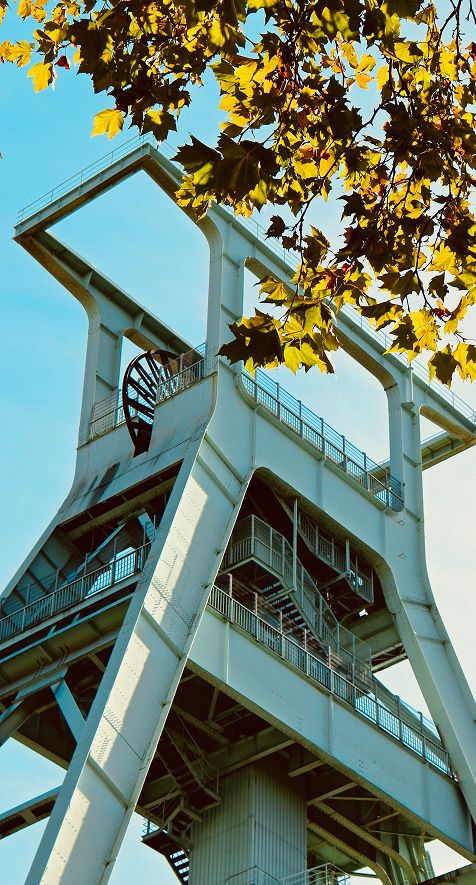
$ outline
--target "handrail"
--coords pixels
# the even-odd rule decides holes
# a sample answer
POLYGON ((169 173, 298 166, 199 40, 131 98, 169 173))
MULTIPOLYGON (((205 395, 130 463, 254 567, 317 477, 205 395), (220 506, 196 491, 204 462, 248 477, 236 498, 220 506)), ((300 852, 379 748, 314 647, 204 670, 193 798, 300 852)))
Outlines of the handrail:
POLYGON ((284 587, 301 610, 318 638, 329 647, 351 667, 355 667, 356 663, 362 664, 365 672, 371 669, 371 647, 340 624, 330 607, 319 591, 314 581, 300 561, 296 558, 296 588, 294 584, 293 550, 286 538, 254 514, 237 522, 232 533, 224 558, 222 568, 236 566, 250 558, 254 558, 279 577, 282 581, 284 587))
POLYGON ((299 509, 297 527, 299 533, 312 553, 340 573, 344 573, 347 580, 359 595, 372 604, 374 599, 373 577, 374 573, 372 567, 353 550, 349 547, 349 560, 347 561, 345 545, 333 536, 326 532, 299 509))
POLYGON ((340 701, 353 708, 355 712, 374 723, 377 727, 415 753, 447 776, 456 779, 450 760, 448 752, 438 739, 429 737, 426 731, 412 726, 402 717, 389 710, 369 688, 363 688, 360 679, 351 680, 338 672, 322 659, 313 654, 294 638, 284 634, 279 628, 270 624, 219 588, 213 585, 208 604, 229 621, 236 625, 296 669, 304 673, 308 678, 322 686, 340 701))
POLYGON ((385 506, 398 512, 404 508, 400 482, 389 474, 388 468, 380 466, 330 426, 321 418, 284 390, 258 368, 254 378, 244 371, 241 375, 244 388, 249 396, 302 438, 335 464, 360 485, 371 495, 381 501, 385 506))
POLYGON ((350 885, 350 875, 332 863, 325 863, 320 865, 286 877, 280 880, 279 885, 350 885))
MULTIPOLYGON (((217 577, 217 586, 226 592, 273 626, 278 625, 281 632, 299 641, 301 636, 305 648, 319 657, 323 657, 329 666, 345 675, 349 668, 329 646, 322 651, 323 647, 319 640, 315 639, 312 632, 298 626, 291 616, 283 614, 274 606, 274 602, 258 593, 231 574, 223 573, 217 577)), ((369 691, 389 710, 394 713, 412 728, 441 743, 439 732, 434 721, 391 692, 373 673, 358 672, 354 667, 353 676, 358 676, 359 686, 369 691)))
MULTIPOLYGON (((79 436, 81 444, 88 442, 110 431, 125 422, 121 390, 117 389, 107 397, 94 403, 90 420, 81 426, 79 436)), ((209 357, 202 356, 193 363, 172 376, 165 381, 157 385, 156 398, 156 406, 167 400, 200 381, 215 370, 217 360, 215 356, 209 357)), ((205 350, 205 345, 201 345, 188 353, 195 354, 205 350)))
MULTIPOLYGON (((165 141, 160 143, 150 133, 135 136, 84 168, 20 210, 17 216, 18 225, 69 192, 75 187, 87 183, 98 174, 106 170, 114 163, 126 157, 133 151, 145 145, 149 145, 160 151, 170 160, 177 150, 165 141)), ((422 379, 427 386, 436 390, 439 395, 476 426, 476 410, 451 390, 434 378, 430 380, 428 368, 415 359, 410 363, 406 354, 393 352, 392 356, 405 366, 407 370, 422 379)), ((254 219, 235 218, 236 223, 251 232, 254 237, 290 267, 295 269, 300 259, 298 254, 281 246, 267 235, 266 229, 254 219)), ((341 311, 357 325, 387 349, 395 342, 382 330, 376 330, 369 321, 350 305, 346 304, 341 311)), ((233 207, 221 206, 224 210, 234 215, 233 207)))
POLYGON ((168 716, 166 730, 168 737, 174 744, 178 752, 183 758, 197 783, 205 789, 213 790, 218 795, 219 783, 219 771, 210 762, 188 728, 179 715, 172 711, 168 716))
MULTIPOLYGON (((354 708, 410 748, 450 776, 454 777, 447 752, 437 737, 429 737, 425 718, 418 714, 422 727, 418 730, 409 723, 411 708, 385 689, 387 702, 383 704, 378 695, 382 692, 383 686, 373 679, 373 698, 369 689, 363 690, 363 673, 352 682, 306 649, 296 640, 270 624, 215 585, 211 591, 208 604, 223 615, 285 658, 290 663, 330 690, 345 702, 349 702, 349 685, 354 694, 350 696, 354 708), (395 708, 400 711, 397 715, 389 709, 393 698, 395 708)), ((78 578, 30 604, 0 619, 0 643, 49 618, 60 611, 64 611, 91 597, 108 589, 140 572, 144 566, 150 547, 149 542, 126 553, 120 553, 106 565, 78 578)))
POLYGON ((57 613, 65 610, 104 590, 111 588, 141 571, 145 562, 152 543, 148 542, 125 553, 119 553, 110 562, 59 587, 47 594, 7 615, 0 618, 0 643, 45 620, 57 613))

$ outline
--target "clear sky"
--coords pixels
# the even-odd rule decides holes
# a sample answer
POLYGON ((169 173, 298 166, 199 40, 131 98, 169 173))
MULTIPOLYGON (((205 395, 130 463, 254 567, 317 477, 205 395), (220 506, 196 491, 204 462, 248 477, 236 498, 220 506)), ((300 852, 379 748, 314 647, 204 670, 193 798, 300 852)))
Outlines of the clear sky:
MULTIPOLYGON (((89 139, 94 113, 109 105, 108 99, 93 96, 88 80, 62 71, 55 88, 35 95, 24 73, 2 66, 2 110, 0 130, 0 218, 1 304, 0 388, 2 468, 0 478, 0 587, 4 586, 49 522, 69 489, 74 465, 87 327, 81 307, 34 260, 11 240, 17 210, 132 136, 128 131, 110 144, 102 138, 89 139)), ((204 339, 207 257, 202 237, 142 173, 56 227, 55 233, 190 340, 197 344, 204 339)), ((469 680, 475 684, 474 622, 476 611, 474 587, 474 518, 476 450, 469 451, 425 473, 427 549, 430 573, 437 602, 469 680)), ((376 460, 386 457, 388 443, 384 394, 375 381, 344 355, 337 356, 337 377, 327 378, 312 372, 304 378, 280 369, 280 381, 376 460)), ((0 752, 1 807, 2 811, 61 783, 62 772, 11 740, 0 752)), ((139 844, 140 820, 133 819, 111 880, 116 885, 133 882, 176 882, 158 855, 139 844)), ((23 883, 44 827, 41 823, 0 843, 1 885, 23 883)), ((189 130, 207 137, 218 124, 212 94, 204 92, 184 122, 182 141, 189 130)), ((399 665, 386 678, 391 688, 416 706, 426 709, 408 665, 399 665)), ((446 849, 435 846, 433 856, 436 869, 440 873, 459 864, 446 849)), ((457 385, 457 391, 476 406, 476 387, 457 385)), ((248 281, 247 304, 252 304, 252 280, 248 281)), ((427 436, 437 430, 425 422, 427 436)))

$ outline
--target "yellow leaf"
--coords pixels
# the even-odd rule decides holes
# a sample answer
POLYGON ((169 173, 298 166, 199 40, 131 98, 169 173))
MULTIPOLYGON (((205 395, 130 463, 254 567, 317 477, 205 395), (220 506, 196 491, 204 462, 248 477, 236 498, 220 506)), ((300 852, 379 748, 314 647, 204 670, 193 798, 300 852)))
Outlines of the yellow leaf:
POLYGON ((46 18, 46 13, 43 7, 41 2, 37 2, 31 6, 31 14, 36 21, 41 22, 46 18))
POLYGON ((31 0, 20 0, 17 10, 17 14, 23 19, 27 18, 31 13, 31 0))
POLYGON ((415 339, 420 350, 428 349, 435 350, 436 346, 436 342, 439 337, 435 320, 430 311, 423 309, 418 311, 412 312, 409 315, 413 326, 415 339))
POLYGON ((319 166, 319 175, 324 178, 328 173, 335 165, 335 157, 332 153, 328 152, 324 152, 320 159, 319 166))
POLYGON ((124 121, 123 115, 121 111, 114 109, 106 109, 95 115, 93 129, 91 133, 91 137, 98 135, 107 134, 109 140, 111 139, 122 129, 124 121))
POLYGON ((294 163, 294 168, 296 172, 301 178, 306 179, 310 178, 317 177, 318 173, 318 169, 316 164, 313 160, 309 160, 303 161, 296 159, 294 163))
POLYGON ((456 79, 457 73, 457 69, 455 63, 455 52, 448 49, 445 49, 440 52, 439 65, 442 76, 446 77, 452 80, 456 79))
POLYGON ((27 76, 32 78, 35 92, 41 91, 47 87, 53 79, 52 65, 48 64, 38 63, 30 68, 27 76))
POLYGON ((446 271, 453 274, 457 274, 459 269, 456 260, 456 255, 448 246, 440 245, 438 249, 434 253, 429 270, 446 271))
POLYGON ((358 85, 363 89, 367 89, 369 84, 372 80, 372 78, 368 73, 355 72, 355 79, 358 85))
POLYGON ((291 370, 295 374, 301 362, 301 354, 299 349, 291 345, 286 345, 284 349, 284 362, 291 370))
POLYGON ((457 369, 462 379, 464 380, 468 379, 472 381, 476 380, 476 363, 475 359, 476 355, 476 348, 472 345, 460 342, 453 353, 454 358, 458 364, 457 369))
POLYGON ((260 179, 256 186, 251 190, 249 192, 249 196, 253 204, 258 208, 260 208, 267 203, 267 193, 268 195, 267 185, 264 180, 260 179))
POLYGON ((364 54, 361 59, 358 66, 358 72, 366 72, 370 71, 374 68, 376 63, 373 57, 368 54, 364 54))
POLYGON ((0 61, 14 61, 14 55, 11 54, 15 51, 15 46, 9 41, 3 41, 0 45, 0 61))
POLYGON ((223 48, 229 41, 233 39, 236 34, 235 29, 225 22, 215 19, 212 24, 208 33, 209 45, 214 48, 223 48))
POLYGON ((258 9, 263 8, 267 9, 271 8, 277 4, 278 0, 249 0, 248 5, 249 9, 258 9))
POLYGON ((13 47, 12 54, 12 60, 16 60, 17 66, 20 67, 24 66, 29 63, 33 46, 24 40, 22 40, 17 44, 13 47))
POLYGON ((344 43, 342 48, 345 56, 350 66, 355 69, 359 66, 358 58, 352 43, 344 43))
POLYGON ((388 65, 383 65, 379 70, 377 74, 377 85, 380 91, 384 87, 389 80, 389 69, 388 65))

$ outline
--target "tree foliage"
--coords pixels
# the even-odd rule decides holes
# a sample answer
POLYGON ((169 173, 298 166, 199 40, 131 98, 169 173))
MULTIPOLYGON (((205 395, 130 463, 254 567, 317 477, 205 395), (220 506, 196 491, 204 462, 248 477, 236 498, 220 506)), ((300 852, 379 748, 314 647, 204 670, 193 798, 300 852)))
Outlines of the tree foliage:
POLYGON ((441 11, 432 0, 145 0, 60 0, 53 7, 44 0, 19 0, 15 10, 22 19, 33 21, 32 39, 0 44, 0 59, 28 69, 36 92, 73 67, 91 78, 95 91, 108 93, 113 103, 95 117, 93 133, 114 136, 126 122, 164 140, 209 69, 218 82, 225 119, 215 148, 193 139, 176 154, 185 172, 178 202, 200 217, 214 199, 247 216, 270 203, 275 209, 266 234, 300 256, 292 287, 270 277, 261 281, 261 309, 233 326, 234 340, 223 349, 232 361, 243 358, 250 367, 285 362, 294 370, 316 365, 323 371, 333 371, 329 355, 339 344, 334 318, 347 302, 393 338, 391 350, 429 357, 430 373, 449 384, 456 369, 463 379, 476 377, 476 344, 462 333, 476 301, 476 226, 471 199, 474 194, 476 153, 475 115, 476 93, 476 20, 471 0, 441 0, 441 11), (311 221, 324 214, 329 199, 342 201, 342 236, 332 243, 311 221))

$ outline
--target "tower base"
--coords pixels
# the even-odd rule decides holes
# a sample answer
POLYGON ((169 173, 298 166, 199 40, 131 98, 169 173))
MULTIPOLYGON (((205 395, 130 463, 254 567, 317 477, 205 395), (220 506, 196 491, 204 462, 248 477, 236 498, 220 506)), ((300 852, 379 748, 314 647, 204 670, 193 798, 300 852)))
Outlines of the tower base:
POLYGON ((275 885, 283 878, 305 869, 307 864, 306 815, 306 799, 301 783, 291 783, 287 773, 279 768, 279 760, 275 759, 254 764, 228 775, 221 783, 222 803, 208 812, 201 823, 194 824, 191 830, 190 885, 264 885, 275 885))

